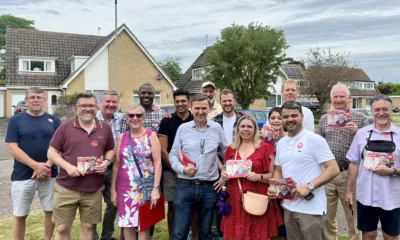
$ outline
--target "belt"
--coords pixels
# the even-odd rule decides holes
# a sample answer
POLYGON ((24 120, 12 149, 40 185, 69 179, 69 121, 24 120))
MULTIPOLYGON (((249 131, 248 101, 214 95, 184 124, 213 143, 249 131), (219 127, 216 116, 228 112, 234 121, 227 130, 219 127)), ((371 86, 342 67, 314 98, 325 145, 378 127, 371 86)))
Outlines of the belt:
POLYGON ((208 181, 204 181, 196 179, 191 180, 187 179, 178 179, 178 181, 185 184, 202 185, 212 185, 218 180, 208 181))

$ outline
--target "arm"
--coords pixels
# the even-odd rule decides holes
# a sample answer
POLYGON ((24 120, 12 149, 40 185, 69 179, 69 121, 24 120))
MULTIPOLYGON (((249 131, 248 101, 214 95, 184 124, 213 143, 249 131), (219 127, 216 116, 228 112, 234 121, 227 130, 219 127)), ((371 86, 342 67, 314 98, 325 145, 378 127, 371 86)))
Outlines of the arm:
POLYGON ((153 161, 155 176, 154 183, 154 187, 157 187, 158 190, 160 184, 161 178, 162 167, 161 166, 161 147, 160 142, 155 132, 153 132, 150 139, 151 143, 151 148, 153 161))
POLYGON ((274 173, 275 169, 275 156, 274 154, 270 154, 269 159, 270 157, 271 161, 269 167, 268 173, 264 174, 262 174, 263 176, 263 180, 260 179, 259 181, 264 183, 268 183, 268 180, 271 179, 274 173))
POLYGON ((352 162, 351 161, 348 167, 347 174, 346 193, 345 201, 348 206, 350 207, 353 203, 353 198, 352 196, 354 187, 354 183, 355 183, 358 176, 358 174, 359 164, 352 162))
POLYGON ((111 200, 114 206, 117 206, 118 204, 116 189, 116 180, 120 163, 119 152, 120 152, 120 148, 122 136, 124 134, 122 134, 118 137, 118 141, 116 147, 116 152, 117 152, 113 166, 112 170, 111 185, 110 190, 111 196, 111 200))
MULTIPOLYGON (((283 178, 282 173, 282 171, 281 166, 279 166, 275 165, 275 170, 272 178, 275 179, 281 179, 283 178)), ((277 192, 275 188, 271 186, 268 189, 268 196, 270 199, 274 199, 276 198, 277 192)))
POLYGON ((29 157, 18 145, 18 143, 13 142, 9 142, 8 145, 8 150, 11 155, 18 161, 28 166, 33 169, 35 173, 36 173, 41 177, 47 177, 48 172, 51 171, 51 165, 47 163, 50 161, 48 161, 45 163, 38 162, 29 157))
POLYGON ((61 168, 67 171, 68 174, 72 177, 84 176, 84 173, 75 166, 74 166, 67 161, 62 158, 59 150, 50 145, 49 148, 47 155, 49 160, 60 167, 61 168))
POLYGON ((172 171, 173 171, 171 164, 169 160, 168 145, 168 137, 163 135, 159 135, 159 141, 161 145, 161 158, 164 163, 167 167, 169 169, 172 171))
POLYGON ((178 173, 184 174, 184 167, 179 160, 178 152, 181 148, 182 147, 181 140, 181 131, 182 127, 181 125, 178 129, 176 136, 174 140, 174 143, 169 154, 169 159, 173 170, 178 173))
POLYGON ((307 113, 307 117, 304 118, 305 122, 304 127, 309 130, 313 132, 315 132, 314 120, 314 116, 311 110, 307 109, 309 112, 307 113))

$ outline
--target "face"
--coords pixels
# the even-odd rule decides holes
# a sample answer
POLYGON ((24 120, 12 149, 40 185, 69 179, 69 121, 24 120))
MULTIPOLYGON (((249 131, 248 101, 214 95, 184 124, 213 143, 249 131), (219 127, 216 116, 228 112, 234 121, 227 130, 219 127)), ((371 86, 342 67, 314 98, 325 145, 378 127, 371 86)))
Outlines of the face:
POLYGON ((143 125, 144 116, 140 109, 136 108, 134 109, 130 109, 127 114, 127 118, 129 126, 132 129, 137 129, 142 127, 143 125))
POLYGON ((77 107, 78 118, 83 122, 91 122, 95 118, 98 108, 98 107, 96 104, 96 99, 94 98, 80 98, 79 100, 79 104, 77 107))
POLYGON ((244 169, 244 164, 243 163, 239 163, 238 166, 239 169, 242 170, 244 169))
POLYGON ((290 135, 295 135, 299 132, 301 131, 302 127, 303 116, 302 115, 298 109, 289 109, 283 108, 282 111, 283 126, 284 126, 288 133, 292 134, 290 135))
POLYGON ((345 116, 342 112, 340 115, 339 113, 339 119, 341 120, 345 120, 345 116))
POLYGON ((39 112, 43 111, 44 107, 44 104, 46 100, 44 96, 44 94, 39 94, 31 92, 30 91, 27 98, 25 98, 25 102, 27 105, 30 112, 39 112))
POLYGON ((92 160, 89 162, 90 168, 94 168, 96 165, 96 161, 94 160, 92 160))
POLYGON ((382 165, 386 164, 386 157, 385 156, 381 156, 380 159, 380 161, 382 165))
POLYGON ((336 111, 337 110, 347 110, 349 104, 351 100, 351 99, 348 95, 347 97, 346 89, 342 87, 337 87, 332 91, 331 100, 332 103, 336 111))
POLYGON ((225 95, 221 95, 221 103, 223 111, 227 113, 231 113, 233 111, 236 104, 236 102, 232 94, 228 93, 230 94, 225 95))
POLYGON ((144 86, 140 89, 139 93, 139 97, 140 103, 142 106, 152 106, 154 99, 154 95, 153 91, 154 89, 150 86, 144 86))
POLYGON ((283 123, 282 118, 279 112, 274 111, 271 115, 269 119, 269 122, 271 126, 274 130, 279 130, 283 127, 283 123))
POLYGON ((254 124, 251 120, 247 119, 245 119, 241 121, 239 125, 239 136, 243 139, 249 140, 254 138, 255 132, 255 128, 254 124))
POLYGON ((188 98, 184 95, 180 95, 182 96, 176 96, 174 100, 174 104, 175 108, 178 113, 186 113, 189 109, 189 103, 188 98))
POLYGON ((193 101, 191 106, 191 110, 193 115, 196 122, 206 122, 207 120, 207 116, 210 110, 210 106, 207 100, 202 100, 204 101, 193 101))
POLYGON ((206 86, 202 88, 202 94, 206 96, 211 100, 209 101, 214 101, 215 99, 215 89, 211 86, 206 86))
POLYGON ((288 189, 286 185, 281 185, 281 190, 282 192, 286 192, 288 189))
POLYGON ((372 109, 372 115, 373 113, 374 120, 377 125, 385 125, 389 123, 391 116, 392 112, 392 108, 391 104, 387 101, 383 100, 374 101, 371 107, 372 109))
POLYGON ((284 98, 284 102, 291 101, 296 101, 297 95, 297 88, 296 84, 292 83, 287 83, 285 84, 284 85, 284 90, 283 88, 282 93, 284 98))
POLYGON ((101 101, 101 112, 104 113, 109 114, 113 114, 117 111, 119 103, 118 98, 118 96, 114 95, 104 95, 101 101))

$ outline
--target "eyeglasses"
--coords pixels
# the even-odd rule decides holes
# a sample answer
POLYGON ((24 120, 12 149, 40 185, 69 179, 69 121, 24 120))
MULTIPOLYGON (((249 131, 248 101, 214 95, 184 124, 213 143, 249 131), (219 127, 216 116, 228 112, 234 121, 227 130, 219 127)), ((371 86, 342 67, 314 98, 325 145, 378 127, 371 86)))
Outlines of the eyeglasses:
POLYGON ((77 106, 83 109, 89 108, 92 109, 98 106, 94 104, 82 104, 77 106))
POLYGON ((44 97, 40 96, 30 96, 32 97, 28 97, 27 99, 32 100, 41 100, 46 99, 44 97))
POLYGON ((202 139, 201 138, 200 145, 201 154, 204 154, 204 149, 205 141, 206 140, 202 139))
POLYGON ((143 116, 143 114, 127 114, 128 118, 134 118, 134 117, 138 118, 142 118, 143 116))

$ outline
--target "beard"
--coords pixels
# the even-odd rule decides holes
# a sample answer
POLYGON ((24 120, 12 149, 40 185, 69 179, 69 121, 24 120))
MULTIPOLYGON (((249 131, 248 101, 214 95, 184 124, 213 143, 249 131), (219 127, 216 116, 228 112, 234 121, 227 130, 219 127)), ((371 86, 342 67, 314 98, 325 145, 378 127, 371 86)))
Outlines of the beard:
POLYGON ((83 122, 88 122, 92 121, 95 117, 95 115, 91 113, 82 113, 78 114, 79 121, 80 119, 83 122))

